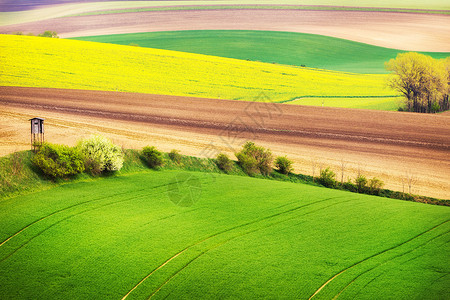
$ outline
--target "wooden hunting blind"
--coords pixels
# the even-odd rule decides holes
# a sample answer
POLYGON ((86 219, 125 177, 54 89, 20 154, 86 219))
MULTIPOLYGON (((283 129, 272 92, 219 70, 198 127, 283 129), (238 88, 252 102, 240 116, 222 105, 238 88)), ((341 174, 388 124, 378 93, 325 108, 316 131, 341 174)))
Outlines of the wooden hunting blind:
POLYGON ((36 144, 37 145, 42 145, 44 141, 44 120, 45 119, 36 117, 31 119, 30 118, 31 124, 31 145, 35 151, 36 144))

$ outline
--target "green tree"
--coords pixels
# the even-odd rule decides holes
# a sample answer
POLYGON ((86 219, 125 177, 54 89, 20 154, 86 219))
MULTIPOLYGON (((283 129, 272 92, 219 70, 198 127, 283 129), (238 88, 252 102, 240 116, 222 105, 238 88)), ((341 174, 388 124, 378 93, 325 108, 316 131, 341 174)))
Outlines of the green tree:
POLYGON ((387 70, 392 72, 388 82, 389 86, 403 94, 406 99, 406 109, 409 111, 429 113, 430 112, 448 110, 449 76, 449 60, 436 60, 429 56, 413 52, 407 53, 402 53, 397 55, 396 59, 392 59, 385 65, 387 70))

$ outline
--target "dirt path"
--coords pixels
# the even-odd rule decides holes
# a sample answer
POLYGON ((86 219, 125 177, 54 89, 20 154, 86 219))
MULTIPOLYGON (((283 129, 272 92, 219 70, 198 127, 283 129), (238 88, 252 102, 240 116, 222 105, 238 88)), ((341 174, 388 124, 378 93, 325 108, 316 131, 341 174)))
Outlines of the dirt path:
POLYGON ((270 30, 308 33, 325 35, 352 40, 384 47, 415 51, 450 52, 450 40, 447 35, 450 27, 450 15, 379 12, 340 11, 269 10, 246 9, 240 10, 205 10, 170 11, 127 13, 91 16, 67 17, 0 27, 0 33, 24 32, 41 33, 46 30, 56 31, 63 38, 82 36, 140 32, 166 31, 177 30, 211 30, 215 29, 230 30, 270 30))
POLYGON ((99 133, 107 136, 126 148, 140 148, 146 145, 154 145, 165 151, 178 148, 183 154, 214 158, 220 151, 233 155, 247 139, 271 148, 275 155, 286 155, 294 160, 296 172, 317 175, 320 167, 331 166, 340 181, 342 164, 344 167, 344 181, 361 171, 368 176, 379 176, 389 188, 408 191, 408 179, 411 179, 411 192, 443 198, 450 198, 450 116, 330 108, 294 106, 268 103, 261 103, 124 93, 28 88, 0 87, 0 156, 18 150, 29 149, 29 118, 37 116, 45 118, 47 142, 74 144, 82 137, 99 133))

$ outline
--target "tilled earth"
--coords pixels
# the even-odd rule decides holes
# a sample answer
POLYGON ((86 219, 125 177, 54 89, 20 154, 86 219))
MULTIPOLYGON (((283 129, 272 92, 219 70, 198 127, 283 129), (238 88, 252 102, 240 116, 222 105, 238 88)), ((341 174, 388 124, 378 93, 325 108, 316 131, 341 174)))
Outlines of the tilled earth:
POLYGON ((78 139, 93 134, 102 134, 111 138, 117 143, 127 148, 140 148, 146 145, 153 145, 164 151, 179 149, 184 154, 213 158, 221 151, 234 158, 233 153, 239 150, 245 141, 251 140, 271 149, 275 155, 286 155, 295 162, 295 172, 318 176, 319 169, 329 166, 335 171, 338 180, 353 178, 359 173, 381 178, 388 188, 425 195, 448 199, 450 194, 450 114, 435 115, 302 106, 271 103, 264 95, 255 95, 255 99, 266 102, 248 102, 156 95, 94 91, 7 87, 0 87, 0 156, 19 150, 30 149, 29 117, 45 117, 45 137, 48 142, 74 145, 78 139))
POLYGON ((448 29, 450 25, 450 15, 364 11, 328 11, 265 9, 218 9, 216 10, 194 10, 156 11, 56 18, 39 21, 0 27, 0 33, 11 33, 19 31, 26 33, 38 34, 47 30, 56 31, 60 37, 65 38, 83 36, 126 33, 182 30, 265 30, 298 32, 324 35, 347 39, 379 46, 404 50, 417 51, 450 52, 450 39, 448 39, 448 29))

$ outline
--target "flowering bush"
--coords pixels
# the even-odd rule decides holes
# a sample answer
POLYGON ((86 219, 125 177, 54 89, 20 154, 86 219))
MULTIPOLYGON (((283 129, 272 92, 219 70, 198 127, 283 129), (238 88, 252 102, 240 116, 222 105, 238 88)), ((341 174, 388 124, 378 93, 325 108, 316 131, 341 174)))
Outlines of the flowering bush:
POLYGON ((113 143, 108 139, 102 136, 92 136, 79 142, 77 147, 81 152, 83 154, 86 170, 94 174, 100 173, 106 171, 115 171, 120 170, 123 164, 124 156, 121 148, 113 143))

